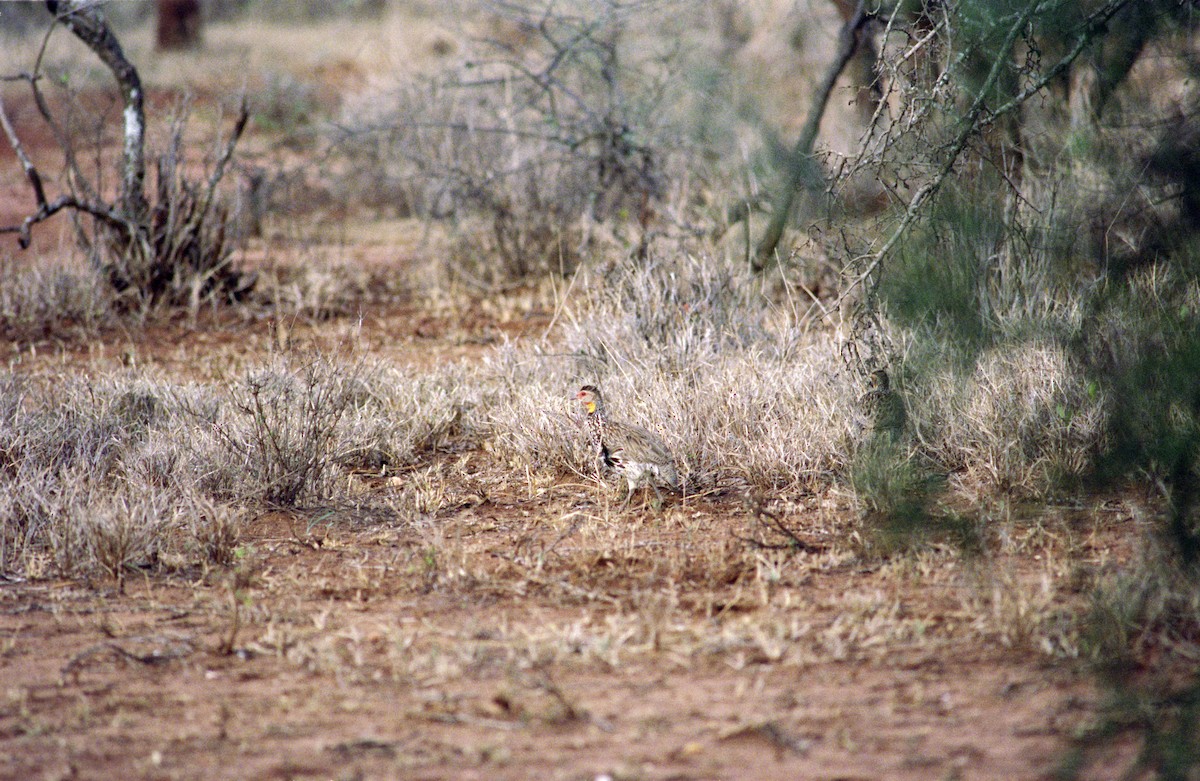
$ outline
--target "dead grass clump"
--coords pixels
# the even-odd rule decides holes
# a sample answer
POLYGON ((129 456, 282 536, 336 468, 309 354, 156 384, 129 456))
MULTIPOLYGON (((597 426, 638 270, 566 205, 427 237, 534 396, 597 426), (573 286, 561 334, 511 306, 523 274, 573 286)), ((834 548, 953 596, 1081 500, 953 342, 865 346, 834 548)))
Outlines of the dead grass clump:
POLYGON ((587 299, 565 326, 562 346, 502 350, 494 367, 515 391, 498 397, 490 412, 499 451, 526 465, 585 475, 592 471, 570 400, 581 383, 596 382, 604 388, 613 416, 642 425, 657 433, 672 451, 691 492, 732 484, 783 490, 832 480, 845 472, 861 420, 851 400, 859 394, 842 370, 835 345, 803 330, 760 295, 756 280, 743 270, 713 257, 674 256, 645 263, 626 262, 583 282, 587 299))
POLYGON ((420 373, 408 368, 376 367, 364 368, 357 382, 355 400, 339 426, 337 460, 345 466, 391 471, 418 463, 422 458, 442 450, 476 444, 488 429, 475 413, 488 397, 474 370, 459 366, 447 366, 434 373, 420 373))
POLYGON ((95 480, 106 480, 117 476, 121 458, 140 444, 156 414, 157 402, 152 390, 104 381, 91 382, 74 378, 55 378, 52 389, 37 387, 11 376, 0 389, 6 396, 2 451, 5 455, 5 474, 17 477, 24 471, 42 471, 62 475, 81 468, 95 480))
POLYGON ((789 333, 770 330, 769 305, 744 267, 709 255, 665 253, 642 262, 633 260, 608 264, 587 281, 590 296, 580 308, 575 320, 564 329, 565 344, 596 368, 641 365, 664 374, 687 374, 712 356, 766 348, 781 349, 789 333))
POLYGON ((887 551, 926 538, 929 534, 944 535, 971 551, 978 548, 981 525, 942 506, 946 487, 971 497, 995 495, 1033 499, 1077 487, 1092 468, 1105 440, 1106 410, 1103 396, 1065 349, 1041 340, 993 347, 968 363, 969 375, 955 363, 924 376, 902 377, 894 389, 905 406, 906 431, 898 437, 874 435, 856 452, 851 480, 868 530, 873 532, 868 542, 887 551))
POLYGON ((157 564, 166 528, 177 523, 165 495, 132 490, 127 484, 124 489, 113 492, 95 490, 85 501, 71 503, 65 525, 79 528, 85 547, 83 551, 87 564, 98 568, 122 588, 127 571, 138 568, 149 568, 157 564))
POLYGON ((0 263, 0 334, 11 341, 24 342, 51 337, 67 338, 93 334, 112 322, 114 314, 111 290, 93 271, 71 264, 49 263, 20 264, 11 261, 0 263))
POLYGON ((574 375, 559 355, 550 355, 540 348, 522 349, 509 346, 496 353, 489 366, 502 377, 504 387, 484 414, 492 436, 490 447, 514 469, 528 469, 560 475, 589 475, 592 470, 583 442, 577 411, 570 405, 577 387, 574 375))
POLYGON ((0 389, 4 397, 4 414, 0 424, 0 452, 4 453, 0 481, 7 498, 0 534, 0 570, 25 571, 35 557, 48 553, 59 571, 70 576, 102 571, 120 582, 128 566, 156 561, 159 549, 168 544, 161 531, 173 523, 172 506, 177 488, 144 484, 141 470, 130 466, 137 461, 153 430, 162 424, 160 394, 154 387, 137 382, 56 378, 50 387, 39 387, 10 377, 0 389))
MULTIPOLYGON (((472 407, 485 401, 485 386, 470 370, 449 368, 430 375, 368 367, 360 359, 285 355, 266 365, 252 368, 230 386, 164 386, 126 375, 32 383, 8 376, 0 386, 0 571, 26 570, 33 557, 48 554, 59 571, 68 575, 101 572, 120 580, 130 566, 156 566, 168 557, 172 565, 229 566, 239 541, 243 512, 256 506, 300 507, 347 500, 346 471, 397 472, 443 450, 477 444, 487 432, 487 424, 474 422, 472 407)), ((439 471, 427 481, 420 510, 435 511, 429 500, 457 477, 439 471)))
POLYGON ((628 413, 668 434, 665 439, 696 481, 707 485, 733 477, 761 487, 779 488, 826 480, 843 473, 859 421, 855 407, 846 401, 858 397, 830 340, 804 329, 790 313, 762 295, 759 281, 742 266, 713 257, 685 255, 622 265, 598 281, 585 313, 565 330, 565 343, 580 359, 580 371, 610 386, 610 396, 623 399, 628 413))
POLYGON ((370 270, 357 263, 334 260, 322 251, 303 246, 299 251, 298 262, 270 265, 261 270, 253 294, 254 303, 284 316, 316 321, 322 321, 337 317, 355 317, 361 314, 366 306, 403 296, 408 280, 370 270))
POLYGON ((1017 496, 1042 496, 1077 482, 1091 466, 1102 445, 1106 420, 1103 396, 1065 349, 1043 342, 1031 342, 1015 345, 1005 345, 986 352, 976 361, 969 377, 943 371, 928 380, 918 380, 908 389, 913 423, 928 454, 950 474, 960 488, 985 494, 997 492, 1017 496))
POLYGON ((217 501, 193 491, 186 491, 180 496, 179 513, 184 519, 195 550, 192 558, 203 564, 209 564, 220 567, 231 567, 236 563, 245 515, 245 508, 217 501))
POLYGON ((202 387, 181 390, 179 397, 195 445, 186 458, 186 470, 198 480, 205 494, 219 501, 294 507, 341 500, 345 494, 344 470, 351 469, 382 473, 402 469, 433 453, 482 436, 469 420, 471 373, 450 369, 421 376, 410 371, 369 366, 361 358, 312 355, 282 355, 271 363, 251 369, 224 394, 202 387))
POLYGON ((719 482, 729 477, 761 489, 794 490, 832 483, 845 476, 859 424, 853 404, 854 388, 842 368, 833 344, 814 344, 807 348, 766 360, 754 351, 722 361, 706 379, 693 387, 681 382, 675 384, 673 413, 679 420, 685 461, 693 465, 701 480, 719 482))

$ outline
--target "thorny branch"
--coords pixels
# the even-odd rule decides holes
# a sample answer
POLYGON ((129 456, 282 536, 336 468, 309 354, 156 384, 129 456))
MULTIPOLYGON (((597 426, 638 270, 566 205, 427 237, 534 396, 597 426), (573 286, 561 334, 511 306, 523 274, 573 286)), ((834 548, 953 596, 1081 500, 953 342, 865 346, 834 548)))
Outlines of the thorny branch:
MULTIPOLYGON (((1075 61, 1095 38, 1103 33, 1109 20, 1129 4, 1132 0, 1110 0, 1087 18, 1071 49, 1051 67, 1009 100, 991 111, 986 107, 986 97, 992 91, 1007 61, 999 55, 959 123, 959 129, 945 147, 946 155, 933 177, 914 192, 899 223, 879 249, 855 258, 851 265, 868 263, 841 291, 829 311, 837 311, 845 300, 874 274, 919 216, 925 204, 936 194, 952 171, 968 143, 980 130, 1020 107, 1029 99, 1043 90, 1075 61)), ((1019 36, 1043 5, 1039 0, 1031 0, 1009 28, 1003 44, 998 49, 1001 53, 1010 51, 1019 36)))

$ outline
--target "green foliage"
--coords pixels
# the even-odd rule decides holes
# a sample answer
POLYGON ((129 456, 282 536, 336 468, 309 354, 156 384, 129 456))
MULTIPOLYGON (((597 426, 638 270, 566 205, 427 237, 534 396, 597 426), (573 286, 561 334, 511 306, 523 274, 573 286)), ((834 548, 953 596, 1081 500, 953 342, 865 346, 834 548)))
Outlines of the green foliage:
POLYGON ((1166 554, 1105 593, 1101 591, 1085 623, 1089 648, 1109 695, 1100 716, 1067 758, 1062 777, 1077 778, 1091 750, 1132 735, 1141 747, 1128 776, 1149 771, 1163 779, 1193 779, 1200 768, 1200 677, 1195 673, 1194 658, 1200 643, 1200 592, 1194 580, 1200 563, 1200 529, 1197 524, 1200 417, 1200 327, 1190 306, 1167 301, 1141 311, 1149 315, 1146 333, 1155 335, 1128 363, 1113 355, 1104 378, 1111 384, 1114 406, 1110 449, 1098 465, 1097 477, 1104 480, 1131 473, 1152 474, 1166 495, 1167 507, 1160 533, 1166 554), (1181 676, 1175 672, 1178 667, 1192 672, 1181 676), (1150 675, 1137 674, 1148 667, 1150 675))
POLYGON ((1108 697, 1095 723, 1083 734, 1063 765, 1062 778, 1079 778, 1092 754, 1120 741, 1135 740, 1140 749, 1126 776, 1193 779, 1200 770, 1200 687, 1194 661, 1200 642, 1200 591, 1195 584, 1200 561, 1200 331, 1200 272, 1189 180, 1195 144, 1194 130, 1176 127, 1166 132, 1149 159, 1154 180, 1138 185, 1148 189, 1166 180, 1175 209, 1140 220, 1143 242, 1111 257, 1106 276, 1093 290, 1075 349, 1110 408, 1105 443, 1093 467, 1091 484, 1104 488, 1129 480, 1146 481, 1160 489, 1163 502, 1154 537, 1162 548, 1124 577, 1098 590, 1083 624, 1084 648, 1108 697))
POLYGON ((859 454, 852 471, 851 484, 864 509, 863 517, 876 545, 885 552, 906 548, 924 538, 931 528, 930 503, 939 481, 927 469, 923 468, 906 447, 889 437, 881 437, 871 441, 859 454))
POLYGON ((1200 564, 1200 531, 1195 522, 1200 495, 1200 382, 1200 318, 1195 307, 1197 280, 1186 255, 1181 262, 1144 270, 1114 283, 1114 290, 1100 300, 1081 346, 1097 379, 1111 397, 1110 446, 1097 464, 1095 479, 1105 484, 1127 475, 1150 474, 1163 487, 1169 507, 1166 531, 1186 567, 1200 564))
POLYGON ((995 276, 1002 271, 1000 252, 1008 236, 1001 207, 1002 202, 989 185, 994 184, 986 177, 981 181, 948 186, 938 196, 927 219, 906 238, 880 277, 877 292, 882 307, 898 324, 940 344, 951 346, 962 357, 970 357, 996 341, 998 324, 992 315, 993 295, 990 289, 995 276))
POLYGON ((1118 742, 1132 734, 1140 738, 1141 748, 1123 778, 1153 777, 1165 781, 1191 781, 1200 765, 1200 681, 1193 680, 1186 685, 1169 692, 1153 692, 1144 688, 1122 685, 1111 690, 1104 705, 1102 719, 1085 731, 1064 759, 1056 776, 1064 781, 1080 778, 1087 767, 1089 752, 1118 742))
POLYGON ((1071 780, 1081 777, 1094 756, 1118 741, 1134 739, 1140 747, 1124 777, 1142 777, 1146 772, 1163 779, 1193 779, 1200 770, 1200 677, 1195 673, 1194 657, 1200 642, 1200 589, 1193 578, 1176 567, 1173 555, 1159 556, 1136 563, 1134 570, 1097 589, 1090 608, 1082 620, 1081 651, 1095 671, 1106 696, 1096 720, 1080 733, 1059 769, 1058 777, 1071 780))
POLYGON ((945 539, 967 551, 978 550, 979 539, 972 523, 938 506, 937 499, 945 488, 945 480, 938 474, 902 441, 888 433, 873 437, 856 456, 851 473, 851 484, 862 507, 864 527, 868 550, 884 554, 911 549, 930 539, 945 539))

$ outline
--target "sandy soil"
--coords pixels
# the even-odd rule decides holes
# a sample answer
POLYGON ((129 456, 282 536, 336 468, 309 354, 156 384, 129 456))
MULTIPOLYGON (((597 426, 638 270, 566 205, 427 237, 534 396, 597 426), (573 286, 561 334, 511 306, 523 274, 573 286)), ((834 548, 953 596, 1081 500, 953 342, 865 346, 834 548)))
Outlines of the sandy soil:
POLYGON ((954 592, 965 588, 947 555, 927 578, 814 559, 793 568, 804 576, 761 590, 747 554, 730 546, 724 572, 659 571, 655 550, 720 539, 743 522, 720 503, 669 509, 663 517, 618 517, 620 550, 569 549, 552 507, 567 505, 595 514, 591 499, 580 495, 553 499, 492 498, 430 518, 440 536, 459 539, 459 562, 430 562, 429 530, 394 529, 353 518, 331 519, 320 540, 304 536, 304 519, 259 518, 245 534, 254 556, 239 572, 131 580, 122 596, 107 585, 45 581, 6 584, 0 591, 5 700, 0 710, 1 775, 7 778, 675 778, 1035 778, 1054 768, 1069 735, 1089 713, 1090 690, 1070 666, 967 636, 972 619, 954 592), (846 622, 848 602, 872 615, 846 622))

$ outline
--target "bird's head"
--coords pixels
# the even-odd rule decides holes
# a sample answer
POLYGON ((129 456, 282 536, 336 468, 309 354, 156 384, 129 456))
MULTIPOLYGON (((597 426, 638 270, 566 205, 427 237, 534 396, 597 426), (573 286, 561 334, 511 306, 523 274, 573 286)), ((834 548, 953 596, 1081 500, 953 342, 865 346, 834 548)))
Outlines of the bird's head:
POLYGON ((600 392, 595 386, 589 385, 583 385, 576 395, 576 399, 584 408, 589 415, 595 413, 600 402, 600 392))

